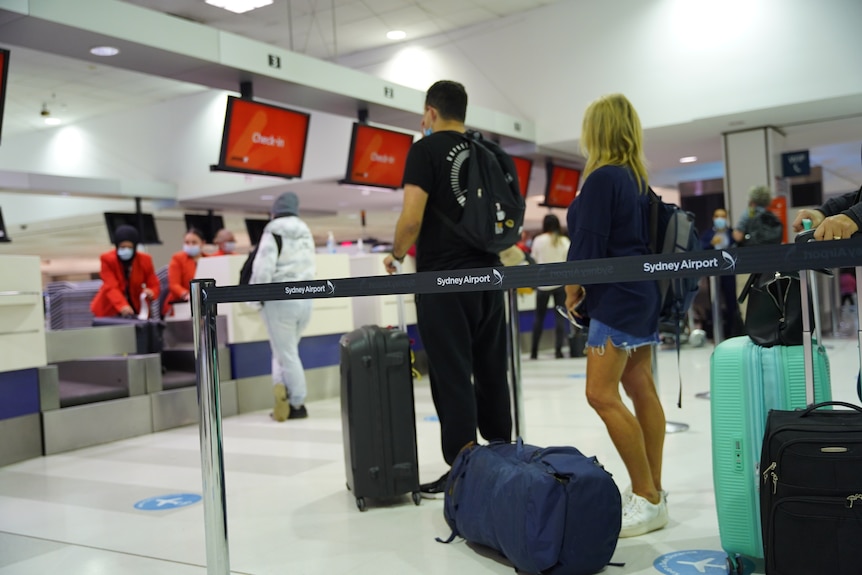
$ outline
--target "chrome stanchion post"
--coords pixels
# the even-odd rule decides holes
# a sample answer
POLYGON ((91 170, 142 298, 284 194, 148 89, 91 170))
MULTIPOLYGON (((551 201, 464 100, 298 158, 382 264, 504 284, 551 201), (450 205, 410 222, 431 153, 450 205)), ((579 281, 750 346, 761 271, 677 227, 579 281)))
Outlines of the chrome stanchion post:
POLYGON ((513 408, 513 424, 516 437, 524 437, 523 412, 523 401, 521 385, 520 332, 517 289, 509 289, 508 293, 509 323, 508 335, 510 356, 511 389, 513 408))
POLYGON ((207 567, 207 575, 230 575, 226 510, 219 384, 217 353, 216 306, 206 303, 206 289, 215 287, 215 281, 210 279, 191 281, 190 297, 194 332, 200 420, 200 436, 207 567))

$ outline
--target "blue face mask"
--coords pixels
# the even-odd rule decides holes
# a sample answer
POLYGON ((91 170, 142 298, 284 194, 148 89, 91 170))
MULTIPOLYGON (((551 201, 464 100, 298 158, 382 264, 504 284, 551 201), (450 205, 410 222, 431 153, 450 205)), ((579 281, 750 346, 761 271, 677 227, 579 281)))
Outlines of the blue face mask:
POLYGON ((423 132, 424 136, 429 136, 433 133, 431 128, 426 128, 423 132))
POLYGON ((717 229, 723 229, 725 228, 727 224, 727 220, 725 218, 717 217, 719 218, 714 218, 713 223, 714 221, 714 227, 717 229))
POLYGON ((196 245, 192 245, 184 244, 183 246, 183 250, 187 255, 191 257, 195 257, 199 255, 201 250, 200 246, 196 245))
POLYGON ((134 248, 123 247, 117 249, 117 254, 120 259, 124 261, 128 261, 133 257, 134 253, 134 248))

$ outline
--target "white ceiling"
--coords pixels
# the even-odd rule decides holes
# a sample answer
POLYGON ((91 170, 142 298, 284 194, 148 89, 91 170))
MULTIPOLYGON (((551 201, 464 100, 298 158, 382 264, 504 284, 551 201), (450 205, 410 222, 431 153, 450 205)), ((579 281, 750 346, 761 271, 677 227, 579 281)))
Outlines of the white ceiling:
POLYGON ((406 32, 408 41, 445 32, 553 3, 559 0, 275 0, 272 5, 238 15, 207 4, 202 0, 124 0, 129 3, 188 19, 216 29, 227 31, 321 59, 333 60, 339 56, 377 47, 392 42, 384 37, 389 30, 400 30, 406 32))
MULTIPOLYGON (((384 37, 387 30, 400 29, 408 33, 407 41, 449 31, 549 4, 557 0, 276 0, 272 6, 238 15, 205 4, 203 0, 125 0, 129 3, 174 15, 333 62, 343 55, 392 43, 384 37)), ((823 102, 821 110, 780 109, 756 111, 737 118, 715 118, 685 125, 647 130, 646 139, 652 181, 661 186, 721 174, 721 133, 737 126, 775 125, 787 133, 787 149, 811 149, 812 160, 849 190, 862 184, 860 153, 862 142, 862 101, 823 102), (698 155, 699 164, 681 166, 677 159, 687 155, 698 155)), ((10 45, 13 51, 2 131, 3 138, 46 128, 39 112, 44 104, 67 124, 91 117, 128 110, 209 88, 113 67, 96 62, 73 59, 10 45)), ((356 237, 363 232, 358 222, 360 208, 368 210, 366 236, 391 237, 401 197, 399 192, 373 192, 365 197, 360 190, 337 186, 333 182, 291 183, 290 188, 299 192, 317 236, 332 229, 340 239, 356 237)), ((52 226, 30 231, 9 229, 14 244, 0 245, 0 253, 26 253, 92 257, 105 248, 106 235, 97 218, 90 224, 62 228, 62 237, 53 235, 52 226)), ((223 209, 260 214, 268 205, 257 192, 221 196, 206 205, 190 202, 182 207, 223 209)), ((544 170, 538 161, 533 171, 532 194, 539 194, 543 188, 544 170)), ((545 211, 532 203, 527 216, 537 225, 545 211)), ((568 156, 577 152, 576 142, 569 142, 557 151, 568 156)), ((231 225, 242 225, 239 217, 231 225)))

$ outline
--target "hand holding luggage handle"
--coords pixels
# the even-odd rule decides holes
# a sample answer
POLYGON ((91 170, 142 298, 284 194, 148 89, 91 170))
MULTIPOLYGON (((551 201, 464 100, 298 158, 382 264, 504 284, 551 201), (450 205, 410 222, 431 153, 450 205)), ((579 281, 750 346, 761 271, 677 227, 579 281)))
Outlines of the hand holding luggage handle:
MULTIPOLYGON (((811 288, 815 318, 819 318, 819 301, 815 279, 813 275, 814 270, 802 270, 800 274, 800 293, 803 304, 802 309, 804 366, 806 381, 806 401, 808 405, 814 404, 813 352, 811 329, 811 318, 809 314, 809 308, 805 303, 808 299, 809 284, 811 288)), ((862 291, 862 267, 858 265, 855 269, 857 292, 857 335, 859 359, 862 367, 862 306, 859 305, 862 291)), ((796 235, 795 241, 799 243, 813 241, 814 229, 807 229, 796 235)), ((815 326, 818 345, 822 345, 821 330, 818 322, 815 326)))

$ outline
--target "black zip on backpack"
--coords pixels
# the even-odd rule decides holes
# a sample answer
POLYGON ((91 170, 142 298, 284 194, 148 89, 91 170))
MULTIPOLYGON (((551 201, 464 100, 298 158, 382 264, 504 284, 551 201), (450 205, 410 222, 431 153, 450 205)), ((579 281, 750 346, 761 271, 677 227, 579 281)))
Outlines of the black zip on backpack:
POLYGON ((469 145, 469 158, 467 162, 467 191, 460 221, 454 222, 435 206, 430 206, 449 229, 469 246, 477 250, 497 254, 518 242, 522 231, 525 211, 525 202, 520 192, 515 165, 510 156, 495 143, 484 139, 478 131, 467 131, 464 136, 469 145))

